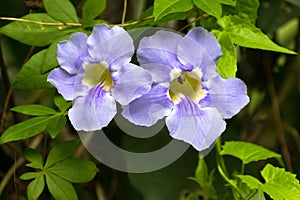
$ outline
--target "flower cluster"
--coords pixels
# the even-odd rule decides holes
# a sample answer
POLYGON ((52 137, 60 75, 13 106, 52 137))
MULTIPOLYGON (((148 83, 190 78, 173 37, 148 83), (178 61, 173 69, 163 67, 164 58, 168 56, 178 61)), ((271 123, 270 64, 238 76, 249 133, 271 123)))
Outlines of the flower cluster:
POLYGON ((166 117, 166 125, 172 137, 187 142, 199 151, 206 149, 212 144, 225 129, 226 123, 224 119, 230 118, 239 112, 249 101, 246 91, 246 85, 238 78, 223 79, 216 71, 216 63, 222 52, 217 39, 209 32, 199 27, 191 29, 185 36, 169 31, 163 30, 157 31, 154 35, 142 38, 137 49, 137 58, 140 66, 130 63, 132 57, 134 53, 134 44, 129 34, 121 28, 116 26, 112 27, 105 25, 96 25, 89 37, 83 33, 76 33, 71 36, 70 40, 59 43, 57 56, 60 67, 52 70, 47 80, 54 85, 66 100, 74 100, 73 106, 68 113, 71 122, 75 129, 87 131, 98 130, 108 125, 116 113, 116 102, 121 103, 123 110, 122 115, 132 123, 143 126, 152 126, 160 119, 166 117))

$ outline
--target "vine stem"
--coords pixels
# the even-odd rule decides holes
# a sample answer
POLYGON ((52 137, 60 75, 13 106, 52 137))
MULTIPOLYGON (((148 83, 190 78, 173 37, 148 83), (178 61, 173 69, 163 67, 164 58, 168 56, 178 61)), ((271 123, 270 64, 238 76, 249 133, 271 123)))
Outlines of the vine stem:
POLYGON ((83 25, 78 23, 61 22, 46 22, 36 21, 25 19, 20 18, 6 17, 0 17, 0 20, 15 21, 21 22, 30 23, 41 25, 52 26, 72 26, 79 27, 83 25))
MULTIPOLYGON (((3 178, 0 184, 0 193, 1 195, 5 187, 8 183, 11 178, 15 173, 16 170, 26 162, 24 161, 26 161, 24 157, 20 157, 11 167, 7 172, 3 178)), ((35 138, 29 147, 34 149, 38 147, 42 140, 44 135, 42 133, 35 138)))
POLYGON ((123 10, 121 23, 122 25, 120 26, 124 27, 125 20, 126 16, 127 8, 127 0, 124 0, 124 5, 123 10))
POLYGON ((227 174, 224 161, 222 155, 220 154, 221 150, 221 141, 220 137, 219 137, 216 142, 216 146, 217 162, 217 168, 219 173, 222 177, 238 194, 241 198, 242 200, 243 198, 242 193, 237 186, 234 180, 230 179, 227 174))

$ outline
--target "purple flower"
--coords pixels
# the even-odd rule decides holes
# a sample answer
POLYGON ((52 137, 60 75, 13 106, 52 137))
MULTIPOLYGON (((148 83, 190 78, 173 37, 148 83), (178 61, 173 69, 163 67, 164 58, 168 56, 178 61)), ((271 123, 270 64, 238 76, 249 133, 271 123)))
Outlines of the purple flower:
POLYGON ((58 45, 57 57, 60 67, 52 70, 48 77, 48 81, 56 87, 61 95, 67 100, 74 100, 74 104, 68 113, 71 122, 75 129, 87 131, 98 130, 106 126, 112 120, 116 113, 116 101, 123 105, 125 105, 146 93, 150 90, 152 82, 151 76, 147 71, 136 65, 129 63, 134 52, 134 45, 132 39, 126 31, 119 27, 115 26, 111 28, 103 24, 95 26, 90 36, 83 33, 76 33, 71 36, 69 41, 61 41, 58 45))
POLYGON ((123 107, 123 116, 137 125, 150 126, 154 124, 160 119, 166 116, 166 125, 172 137, 190 143, 196 150, 201 151, 209 147, 225 129, 227 123, 223 120, 230 118, 239 112, 249 101, 246 90, 246 86, 240 79, 236 78, 223 79, 216 71, 216 61, 222 54, 220 46, 216 38, 211 33, 199 27, 190 30, 186 36, 182 36, 174 32, 161 30, 157 32, 152 36, 143 38, 140 43, 137 53, 138 60, 142 67, 150 72, 154 81, 151 90, 146 94, 123 107))

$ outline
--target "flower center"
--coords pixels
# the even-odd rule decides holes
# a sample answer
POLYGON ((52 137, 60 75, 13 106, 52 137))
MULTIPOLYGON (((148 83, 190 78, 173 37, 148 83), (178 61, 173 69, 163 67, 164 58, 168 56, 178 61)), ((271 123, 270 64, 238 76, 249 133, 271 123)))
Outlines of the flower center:
POLYGON ((92 88, 98 85, 100 85, 105 91, 109 91, 114 85, 114 83, 112 79, 110 71, 109 71, 107 62, 104 61, 99 64, 89 63, 85 63, 83 66, 84 70, 85 68, 85 73, 82 83, 86 85, 90 88, 92 88))
POLYGON ((201 76, 201 72, 198 70, 194 70, 190 72, 182 72, 178 75, 170 82, 169 91, 169 95, 171 100, 175 103, 176 103, 180 102, 182 94, 190 98, 193 102, 198 103, 205 96, 206 92, 202 88, 201 76))

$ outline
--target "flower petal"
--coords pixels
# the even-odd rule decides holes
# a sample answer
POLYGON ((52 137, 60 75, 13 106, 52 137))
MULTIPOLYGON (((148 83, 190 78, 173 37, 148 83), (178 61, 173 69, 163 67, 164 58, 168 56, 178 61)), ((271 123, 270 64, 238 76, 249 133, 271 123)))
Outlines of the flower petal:
POLYGON ((67 100, 74 100, 76 97, 83 96, 87 93, 88 88, 82 84, 82 79, 84 75, 83 73, 80 73, 76 75, 71 75, 67 72, 61 68, 56 68, 52 70, 48 76, 47 81, 48 81, 57 88, 58 92, 67 100))
POLYGON ((200 101, 200 105, 206 107, 206 106, 211 107, 215 107, 219 112, 223 118, 228 119, 232 117, 238 113, 244 106, 248 104, 249 98, 247 95, 247 89, 245 83, 238 78, 234 78, 224 79, 219 76, 217 76, 202 84, 207 91, 207 94, 205 98, 200 101))
POLYGON ((100 63, 104 61, 107 62, 110 67, 112 67, 111 70, 115 70, 122 65, 126 63, 129 63, 134 52, 134 46, 133 41, 129 34, 122 28, 117 26, 110 27, 104 24, 102 24, 94 27, 92 32, 87 41, 89 54, 94 62, 98 62, 100 63))
POLYGON ((222 56, 222 51, 217 39, 214 35, 203 28, 199 27, 198 27, 191 29, 187 34, 187 36, 195 40, 202 48, 206 50, 210 57, 216 62, 219 57, 222 56))
POLYGON ((90 131, 99 130, 108 125, 115 115, 117 111, 116 108, 116 103, 114 99, 110 94, 103 90, 99 87, 95 87, 89 91, 87 96, 77 98, 74 103, 72 108, 68 112, 69 118, 73 126, 77 130, 90 131))
POLYGON ((151 89, 152 79, 152 78, 149 72, 138 66, 130 63, 123 65, 120 70, 117 71, 112 73, 112 77, 114 80, 115 85, 112 89, 112 94, 115 99, 122 105, 126 105, 135 99, 142 96, 142 95, 146 93, 151 89))
POLYGON ((155 63, 168 66, 172 68, 176 68, 175 67, 179 68, 180 67, 180 63, 179 63, 176 55, 177 53, 177 47, 178 43, 182 37, 182 36, 174 32, 161 30, 161 31, 156 32, 153 36, 148 37, 144 37, 140 42, 139 47, 137 51, 137 57, 140 64, 142 65, 144 64, 155 63))
POLYGON ((194 40, 189 37, 185 36, 178 44, 177 55, 179 60, 182 64, 181 70, 186 71, 190 71, 194 69, 195 68, 200 68, 202 72, 202 80, 206 80, 213 76, 217 75, 216 71, 216 67, 215 63, 212 59, 202 47, 194 40))
POLYGON ((221 134, 225 130, 226 124, 218 112, 215 108, 201 108, 196 104, 187 98, 182 98, 182 101, 176 105, 171 113, 166 119, 166 124, 171 136, 176 139, 185 141, 193 146, 196 150, 201 151, 208 148, 221 134))
POLYGON ((88 38, 86 34, 79 32, 77 33, 76 33, 71 36, 69 41, 66 40, 61 42, 58 44, 57 57, 59 63, 61 67, 69 73, 72 74, 76 74, 78 70, 80 70, 81 67, 83 62, 87 59, 88 54, 87 47, 87 38, 88 38))
POLYGON ((169 83, 171 80, 171 73, 172 69, 164 65, 153 63, 149 64, 145 64, 140 66, 152 74, 151 75, 154 82, 157 83, 165 83, 163 82, 169 83))
POLYGON ((146 126, 151 126, 155 124, 159 119, 161 119, 169 114, 173 105, 172 101, 167 97, 168 88, 165 87, 161 85, 154 85, 150 91, 146 94, 139 98, 133 101, 129 104, 123 107, 123 110, 122 115, 131 122, 137 125, 146 126))

